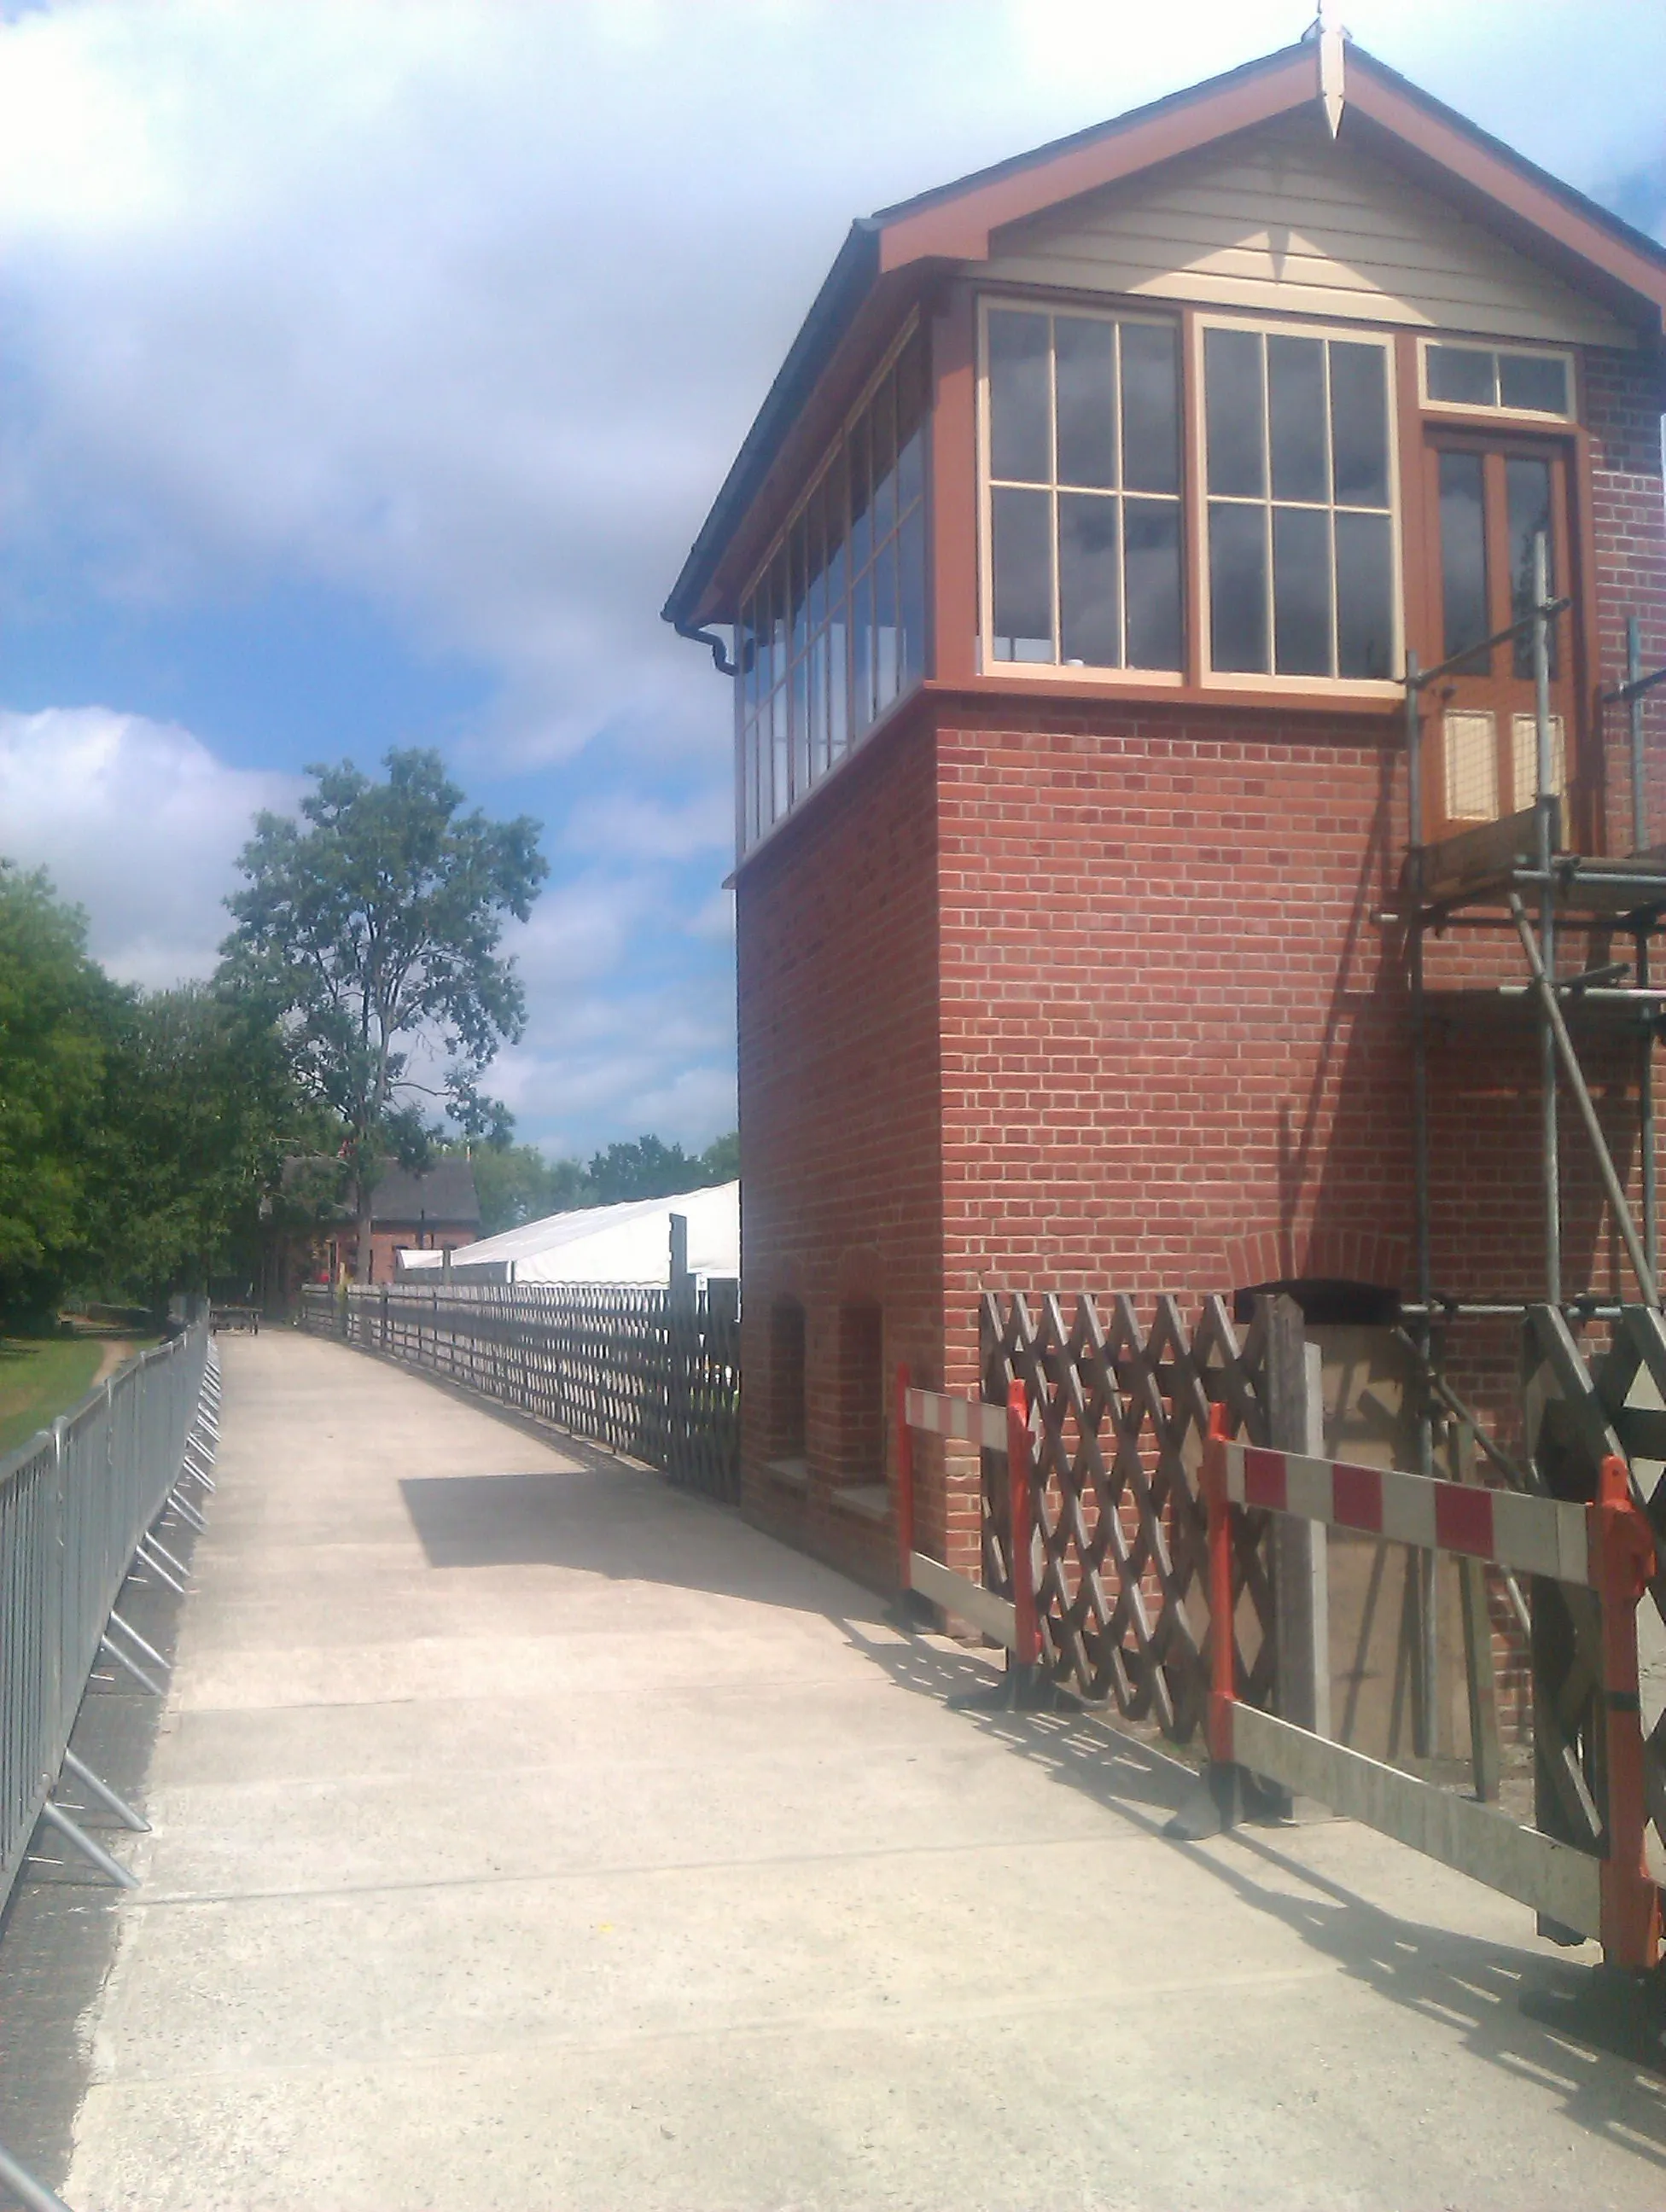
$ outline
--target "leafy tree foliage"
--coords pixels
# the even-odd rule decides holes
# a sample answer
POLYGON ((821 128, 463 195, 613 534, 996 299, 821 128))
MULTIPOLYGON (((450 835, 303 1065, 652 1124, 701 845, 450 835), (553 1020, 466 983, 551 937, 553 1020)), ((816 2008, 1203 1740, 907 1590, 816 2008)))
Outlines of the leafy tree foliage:
POLYGON ((251 1001, 196 984, 165 993, 120 994, 112 1010, 106 1042, 100 1124, 88 1164, 92 1223, 104 1293, 155 1303, 172 1286, 208 1290, 213 1279, 235 1273, 253 1279, 286 1154, 321 1147, 331 1133, 301 1094, 283 1032, 251 1001))
POLYGON ((24 873, 0 860, 0 1317, 13 1326, 52 1310, 62 1280, 88 1251, 88 1229, 85 1161, 98 1110, 111 987, 85 951, 85 917, 57 899, 44 872, 24 873))
POLYGON ((376 1162, 390 1153, 418 1165, 428 1125, 423 1099, 443 1099, 453 1121, 471 1135, 507 1134, 508 1117, 477 1086, 499 1044, 522 1034, 525 1000, 512 963, 498 951, 506 918, 526 920, 548 866, 536 848, 539 825, 526 816, 502 823, 459 811, 464 799, 433 750, 395 750, 385 756, 386 782, 373 782, 350 763, 307 769, 317 787, 301 804, 301 821, 263 811, 238 863, 248 885, 228 902, 237 925, 223 946, 222 979, 287 1025, 302 1088, 338 1121, 356 1190, 360 1279, 368 1279, 372 1194, 376 1162), (437 1055, 446 1062, 434 1084, 421 1079, 437 1055))
POLYGON ((587 1165, 572 1158, 549 1162, 534 1146, 502 1144, 469 1147, 481 1207, 483 1235, 490 1236, 556 1213, 631 1199, 662 1197, 733 1180, 739 1176, 739 1139, 732 1132, 694 1156, 650 1134, 629 1142, 616 1142, 593 1156, 587 1165))

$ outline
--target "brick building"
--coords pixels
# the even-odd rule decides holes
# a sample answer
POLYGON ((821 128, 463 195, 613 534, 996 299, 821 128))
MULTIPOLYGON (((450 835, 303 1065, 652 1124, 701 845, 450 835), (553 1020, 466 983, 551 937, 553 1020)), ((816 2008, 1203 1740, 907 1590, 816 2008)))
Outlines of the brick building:
MULTIPOLYGON (((467 1158, 442 1158, 425 1171, 409 1170, 392 1158, 381 1162, 372 1199, 370 1281, 384 1284, 397 1279, 398 1251, 405 1249, 451 1251, 477 1242, 481 1235, 481 1212, 471 1161, 467 1158)), ((343 1172, 337 1162, 295 1160, 285 1164, 285 1192, 298 1197, 309 1182, 333 1193, 319 1204, 317 1226, 285 1234, 277 1261, 282 1303, 285 1309, 293 1304, 301 1283, 356 1279, 359 1230, 351 1208, 338 1194, 343 1172)))
MULTIPOLYGON (((1223 1291, 1321 1279, 1396 1297, 1429 1279, 1471 1297, 1538 1297, 1544 1267, 1538 1044, 1519 1007, 1472 990, 1523 971, 1514 941, 1462 928, 1428 942, 1429 1245, 1418 1255, 1407 930, 1396 908, 1410 837, 1404 668, 1462 654, 1531 605, 1530 546, 1542 532, 1557 593, 1550 720, 1564 845, 1593 856, 1633 849, 1624 719, 1598 703, 1623 672, 1626 617, 1639 618, 1645 664, 1666 659, 1666 550, 1660 446, 1666 253, 1331 33, 854 225, 697 538, 665 611, 684 635, 733 625, 747 1510, 872 1580, 890 1575, 885 1407, 897 1362, 931 1386, 976 1389, 982 1289, 1223 1291)), ((1418 740, 1426 845, 1533 807, 1537 728, 1530 653, 1483 648, 1424 698, 1418 740)), ((1595 1170, 1572 1129, 1562 1142, 1564 1264, 1570 1286, 1619 1288, 1621 1263, 1595 1170)), ((1636 1025, 1585 1040, 1597 1107, 1635 1181, 1639 1036, 1636 1025)), ((977 1503, 964 1479, 940 1474, 922 1502, 921 1547, 976 1572, 977 1503)), ((1514 1360, 1511 1342, 1477 1325, 1465 1346, 1483 1386, 1514 1360)), ((1666 833, 1666 743, 1652 714, 1645 810, 1666 833)), ((1565 969, 1608 957, 1608 926, 1563 932, 1565 969)))

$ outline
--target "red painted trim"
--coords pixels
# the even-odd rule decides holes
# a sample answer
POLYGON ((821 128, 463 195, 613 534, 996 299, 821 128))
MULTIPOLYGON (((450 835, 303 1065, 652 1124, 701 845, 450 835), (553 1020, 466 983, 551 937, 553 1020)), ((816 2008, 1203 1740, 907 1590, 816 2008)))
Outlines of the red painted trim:
POLYGON ((1443 1482, 1435 1485, 1434 1498, 1435 1528, 1438 1548, 1487 1559, 1494 1556, 1494 1527, 1492 1496, 1483 1489, 1443 1482))
POLYGON ((1021 1381, 1010 1384, 1007 1407, 1008 1468, 1015 1659, 1020 1666, 1034 1667, 1040 1659, 1040 1642, 1033 1577, 1033 1512, 1027 1394, 1021 1381))
POLYGON ((1383 1480, 1379 1471, 1340 1462, 1334 1465, 1331 1474, 1335 1524, 1380 1534, 1383 1525, 1383 1480))

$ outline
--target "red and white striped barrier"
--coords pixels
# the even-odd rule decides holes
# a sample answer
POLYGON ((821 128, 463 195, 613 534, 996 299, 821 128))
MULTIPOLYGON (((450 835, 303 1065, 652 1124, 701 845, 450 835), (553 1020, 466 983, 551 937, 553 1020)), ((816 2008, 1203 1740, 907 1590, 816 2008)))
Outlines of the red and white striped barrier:
POLYGON ((897 1536, 899 1578, 903 1590, 913 1590, 966 1620, 1012 1652, 1020 1667, 1033 1668, 1040 1661, 1040 1639, 1035 1609, 1032 1572, 1014 1571, 1012 1600, 1004 1599, 915 1548, 914 1435, 916 1431, 1007 1453, 1013 1564, 1029 1569, 1034 1544, 1027 1396, 1022 1383, 1013 1382, 1005 1408, 973 1399, 913 1388, 904 1366, 897 1370, 896 1390, 898 1483, 897 1536))
POLYGON ((1655 1568, 1650 1524, 1632 1499, 1625 1462, 1606 1460, 1597 1500, 1587 1506, 1460 1486, 1399 1471, 1376 1469, 1235 1443, 1225 1437, 1224 1408, 1213 1408, 1201 1478, 1208 1513, 1210 1605, 1213 1623, 1233 1620, 1231 1510, 1236 1507, 1268 1510, 1594 1588, 1601 1602, 1607 1855, 1600 1858, 1238 1700, 1231 1633, 1213 1633, 1208 1747, 1216 1762, 1240 1765, 1375 1828, 1601 1942, 1608 1962, 1642 1971, 1660 1957, 1660 1896, 1644 1862, 1645 1803, 1635 1610, 1655 1568))
POLYGON ((1233 1441, 1218 1445, 1228 1498, 1236 1504, 1278 1511, 1324 1524, 1369 1533, 1396 1542, 1477 1558, 1525 1572, 1583 1584, 1591 1581, 1585 1508, 1578 1504, 1290 1453, 1233 1441))

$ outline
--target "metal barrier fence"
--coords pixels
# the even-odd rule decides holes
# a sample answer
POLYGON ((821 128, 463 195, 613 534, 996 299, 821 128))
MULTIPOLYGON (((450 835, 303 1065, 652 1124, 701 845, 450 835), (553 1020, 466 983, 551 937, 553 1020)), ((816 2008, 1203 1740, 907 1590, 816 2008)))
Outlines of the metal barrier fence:
POLYGON ((187 1449, 210 1379, 210 1340, 205 1320, 176 1340, 141 1355, 9 1458, 0 1462, 0 1906, 3 1905, 63 1764, 75 1720, 124 1583, 138 1555, 152 1557, 155 1571, 173 1579, 164 1555, 156 1559, 151 1531, 187 1468, 187 1449))
POLYGON ((434 1290, 407 1285, 302 1289, 300 1325, 427 1370, 662 1470, 672 1481, 727 1501, 739 1497, 739 1285, 720 1278, 696 1290, 691 1280, 671 1289, 471 1285, 434 1290))
MULTIPOLYGON (((100 1654, 157 1695, 167 1663, 116 1612, 123 1586, 136 1564, 179 1591, 185 1571, 155 1533, 167 1511, 199 1528, 203 1519, 182 1487, 190 1480, 206 1492, 217 1437, 219 1389, 217 1358, 205 1316, 176 1340, 143 1353, 0 1465, 0 1911, 3 1911, 39 1825, 45 1821, 120 1887, 137 1887, 137 1879, 53 1802, 51 1792, 64 1771, 131 1829, 147 1826, 70 1750, 70 1736, 100 1654)), ((59 2202, 0 2149, 0 2185, 30 2208, 57 2208, 59 2202)))

